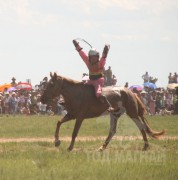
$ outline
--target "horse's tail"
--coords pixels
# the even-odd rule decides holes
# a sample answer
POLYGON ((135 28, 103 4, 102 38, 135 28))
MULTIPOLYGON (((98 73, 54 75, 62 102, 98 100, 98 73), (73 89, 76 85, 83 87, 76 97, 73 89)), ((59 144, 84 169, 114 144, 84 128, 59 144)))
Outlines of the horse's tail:
POLYGON ((139 117, 146 115, 147 113, 146 108, 142 101, 141 100, 138 96, 138 95, 134 93, 135 96, 137 101, 138 109, 138 116, 141 116, 139 117))
POLYGON ((163 130, 159 132, 152 130, 149 125, 147 120, 144 116, 140 116, 140 117, 142 121, 146 127, 145 130, 148 135, 153 138, 158 139, 158 138, 166 133, 166 130, 163 130))
POLYGON ((135 94, 136 100, 137 100, 138 110, 138 115, 141 119, 143 123, 146 127, 145 130, 147 134, 153 138, 159 139, 158 138, 160 137, 158 136, 164 135, 166 131, 164 130, 160 131, 162 132, 157 132, 151 129, 146 118, 144 116, 147 112, 145 106, 138 96, 135 94))

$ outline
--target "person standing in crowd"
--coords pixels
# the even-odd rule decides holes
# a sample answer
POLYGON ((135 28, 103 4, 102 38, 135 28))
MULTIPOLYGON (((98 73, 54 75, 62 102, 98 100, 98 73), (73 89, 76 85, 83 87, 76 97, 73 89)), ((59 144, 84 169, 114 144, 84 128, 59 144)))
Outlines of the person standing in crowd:
POLYGON ((52 108, 51 104, 46 111, 47 115, 52 116, 54 115, 54 113, 52 109, 52 108))
POLYGON ((128 82, 126 82, 124 86, 126 88, 128 88, 129 84, 128 86, 128 82))
POLYGON ((106 81, 105 79, 106 85, 106 86, 110 86, 111 84, 112 76, 112 72, 111 67, 110 65, 106 71, 105 69, 105 73, 106 81))
POLYGON ((13 81, 11 83, 12 87, 16 87, 17 86, 16 79, 14 76, 11 80, 13 81))
POLYGON ((151 92, 151 94, 149 96, 149 105, 150 113, 151 115, 155 115, 155 108, 156 96, 156 92, 155 91, 151 92))
POLYGON ((65 101, 62 95, 58 98, 57 105, 57 115, 60 115, 64 116, 68 113, 67 112, 65 108, 65 101))
POLYGON ((147 71, 143 76, 142 74, 142 78, 144 81, 144 83, 149 82, 150 77, 147 71))
POLYGON ((38 109, 37 102, 37 98, 34 91, 32 91, 30 98, 31 103, 29 103, 30 114, 38 114, 38 109))
POLYGON ((174 77, 170 71, 168 78, 168 84, 174 83, 174 77))
POLYGON ((145 106, 145 107, 148 112, 148 103, 147 92, 145 91, 143 91, 139 94, 141 94, 141 100, 145 106))
POLYGON ((47 104, 42 104, 42 102, 40 106, 41 112, 39 112, 43 115, 45 115, 47 110, 47 104))
POLYGON ((115 75, 113 75, 111 81, 111 85, 114 86, 116 85, 117 81, 117 79, 115 75))
POLYGON ((14 92, 12 92, 12 94, 9 98, 9 102, 10 110, 12 115, 16 115, 17 111, 17 107, 18 103, 16 96, 16 93, 14 92))
POLYGON ((177 81, 178 77, 177 73, 175 72, 173 76, 174 81, 173 79, 174 83, 178 83, 177 81))
POLYGON ((38 116, 42 111, 41 105, 42 105, 40 98, 41 98, 41 94, 37 94, 37 102, 36 102, 38 109, 38 116))
POLYGON ((46 89, 45 88, 48 82, 48 77, 44 77, 42 83, 42 89, 46 89))
POLYGON ((161 93, 158 92, 156 95, 156 96, 155 100, 156 98, 155 105, 156 105, 155 109, 156 113, 159 113, 160 109, 161 111, 162 105, 162 98, 161 93))
POLYGON ((9 92, 7 92, 5 93, 4 102, 3 100, 4 105, 3 105, 5 109, 5 113, 8 118, 10 108, 9 105, 9 101, 10 95, 9 97, 9 92))
POLYGON ((0 118, 2 116, 3 112, 3 97, 1 93, 0 94, 0 118))
POLYGON ((166 109, 168 110, 172 110, 173 108, 173 96, 172 91, 168 91, 166 95, 166 109))
POLYGON ((176 98, 175 96, 175 98, 174 111, 175 114, 178 114, 178 88, 177 86, 175 93, 176 98))

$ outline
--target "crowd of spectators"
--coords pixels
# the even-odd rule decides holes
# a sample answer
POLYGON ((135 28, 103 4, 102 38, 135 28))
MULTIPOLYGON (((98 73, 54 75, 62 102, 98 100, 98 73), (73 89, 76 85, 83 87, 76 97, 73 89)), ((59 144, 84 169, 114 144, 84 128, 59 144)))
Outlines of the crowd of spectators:
MULTIPOLYGON (((149 115, 167 115, 178 114, 178 92, 176 94, 176 90, 173 89, 172 90, 170 89, 159 88, 155 90, 145 87, 144 90, 140 91, 136 90, 138 89, 133 89, 133 92, 137 94, 140 98, 144 104, 146 108, 149 115)), ((178 91, 178 88, 177 90, 178 91)))
MULTIPOLYGON (((47 78, 45 77, 40 83, 40 85, 36 85, 35 90, 34 89, 28 90, 18 90, 10 91, 9 92, 7 88, 3 91, 5 92, 0 92, 0 116, 7 115, 5 116, 21 114, 30 115, 34 114, 39 115, 52 115, 57 114, 55 115, 66 114, 65 110, 62 97, 57 98, 48 105, 44 104, 42 104, 40 100, 41 96, 41 92, 44 87, 47 82, 47 78)), ((18 83, 15 82, 16 78, 12 78, 12 82, 11 83, 12 87, 16 87, 18 83)))
MULTIPOLYGON (((167 115, 178 114, 178 76, 176 72, 175 72, 173 76, 172 73, 169 74, 168 79, 168 85, 173 84, 173 83, 177 84, 177 87, 169 89, 169 88, 163 89, 165 88, 156 88, 144 87, 141 91, 136 88, 133 89, 133 92, 137 94, 140 98, 144 104, 146 108, 149 115, 167 115)), ((143 81, 143 83, 151 82, 155 84, 158 79, 157 78, 156 79, 155 77, 156 81, 152 82, 153 78, 149 78, 152 76, 150 76, 147 71, 142 77, 143 81)))
MULTIPOLYGON (((5 116, 12 115, 21 114, 30 115, 34 114, 41 115, 58 115, 62 114, 63 115, 67 113, 65 109, 65 102, 61 96, 55 99, 47 105, 41 103, 40 99, 42 90, 46 86, 48 79, 46 76, 40 83, 39 85, 36 85, 34 89, 28 90, 22 90, 8 91, 8 89, 5 89, 4 92, 0 92, 0 116, 7 115, 5 116)), ((148 87, 144 87, 141 91, 136 88, 131 89, 138 95, 144 104, 146 108, 149 115, 165 115, 178 114, 178 88, 169 89, 159 88, 153 89, 148 87)), ((105 72, 105 86, 111 85, 115 85, 117 81, 112 73, 111 67, 107 67, 109 68, 105 72), (114 84, 112 82, 114 78, 114 84)), ((177 83, 178 77, 177 73, 170 73, 168 77, 168 84, 177 83)), ((144 82, 150 82, 150 77, 147 71, 142 77, 144 82)), ((13 87, 17 86, 16 80, 13 76, 11 84, 13 87)), ((87 79, 88 74, 83 74, 83 78, 87 79)), ((128 82, 127 81, 124 87, 129 88, 128 82)))
POLYGON ((62 103, 63 103, 61 97, 58 98, 53 101, 50 105, 42 104, 40 100, 41 95, 39 91, 37 89, 36 91, 32 90, 33 91, 18 91, 10 92, 0 93, 0 116, 6 115, 7 116, 11 114, 12 115, 22 114, 29 115, 35 114, 38 115, 55 115, 53 114, 59 115, 63 113, 65 113, 64 107, 62 103))

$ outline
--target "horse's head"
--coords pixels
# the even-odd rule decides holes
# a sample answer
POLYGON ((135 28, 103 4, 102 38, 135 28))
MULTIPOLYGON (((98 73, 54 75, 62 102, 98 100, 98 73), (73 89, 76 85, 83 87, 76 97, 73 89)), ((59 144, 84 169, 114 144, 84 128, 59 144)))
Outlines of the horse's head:
POLYGON ((63 78, 59 76, 58 77, 56 73, 55 72, 53 76, 51 72, 50 74, 51 78, 47 84, 45 89, 42 94, 41 98, 41 102, 44 104, 48 103, 49 100, 53 99, 58 96, 59 96, 61 88, 62 88, 63 78))

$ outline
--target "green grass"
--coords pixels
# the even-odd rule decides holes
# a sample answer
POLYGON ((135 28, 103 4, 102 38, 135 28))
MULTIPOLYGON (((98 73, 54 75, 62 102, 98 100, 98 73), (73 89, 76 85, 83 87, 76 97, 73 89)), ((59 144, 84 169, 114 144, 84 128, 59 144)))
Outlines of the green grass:
MULTIPOLYGON (((74 151, 70 153, 66 151, 68 143, 64 142, 60 148, 54 148, 52 143, 43 142, 33 143, 6 143, 0 145, 0 179, 42 179, 139 179, 156 179, 178 179, 178 141, 154 141, 150 143, 152 147, 150 151, 144 152, 139 149, 134 142, 125 141, 125 148, 123 149, 124 145, 119 144, 114 140, 107 150, 101 153, 96 151, 99 141, 94 141, 92 142, 78 142, 74 151)), ((139 140, 137 143, 142 144, 139 140)))
MULTIPOLYGON (((101 153, 96 151, 103 142, 102 140, 82 142, 78 140, 75 144, 75 149, 69 153, 66 150, 70 142, 62 142, 60 148, 55 148, 53 142, 42 142, 0 143, 0 180, 17 180, 21 179, 32 180, 41 180, 78 179, 121 179, 128 180, 133 179, 142 180, 140 179, 149 180, 166 179, 173 180, 178 179, 178 140, 155 140, 149 139, 150 145, 149 151, 144 152, 141 150, 143 146, 143 140, 129 141, 121 141, 113 140, 105 151, 101 153)), ((0 138, 10 138, 14 137, 18 138, 23 137, 53 137, 57 121, 61 118, 58 116, 51 117, 47 116, 18 116, 14 117, 6 117, 0 118, 0 138)), ((109 125, 109 118, 105 116, 95 119, 85 120, 80 131, 79 136, 107 136, 109 125)), ((163 117, 156 116, 147 118, 151 127, 156 130, 167 129, 167 135, 174 136, 178 136, 178 116, 167 116, 163 117)), ((122 116, 118 124, 116 135, 141 135, 133 122, 126 116, 122 116)), ((63 136, 71 136, 74 124, 74 120, 62 125, 60 135, 63 136)))
MULTIPOLYGON (((57 122, 62 117, 58 116, 17 116, 15 117, 11 116, 9 117, 4 117, 0 118, 0 137, 53 137, 55 130, 57 122)), ((97 118, 89 119, 84 120, 81 128, 78 136, 107 136, 109 129, 109 117, 107 116, 97 118)), ((167 129, 167 135, 174 135, 174 136, 178 135, 178 116, 156 116, 152 117, 147 117, 148 121, 150 125, 153 129, 158 130, 167 129)), ((118 122, 117 131, 117 135, 141 135, 138 129, 132 120, 126 116, 122 116, 118 122)), ((72 133, 75 121, 73 120, 63 124, 61 127, 60 136, 70 136, 72 133)))

